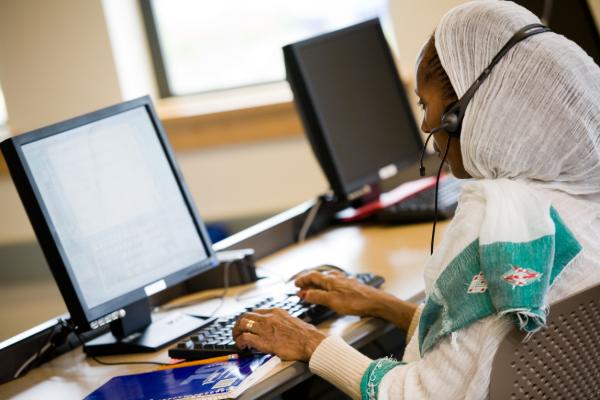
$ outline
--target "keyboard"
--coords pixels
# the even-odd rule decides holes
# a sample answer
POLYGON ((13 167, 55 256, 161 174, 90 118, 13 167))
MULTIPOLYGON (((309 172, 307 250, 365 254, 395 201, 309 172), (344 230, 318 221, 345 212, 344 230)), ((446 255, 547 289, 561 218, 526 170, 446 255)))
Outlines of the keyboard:
MULTIPOLYGON (((378 222, 387 223, 407 223, 432 221, 434 216, 435 186, 427 189, 420 191, 409 197, 377 212, 375 218, 378 222)), ((456 208, 462 185, 465 181, 450 176, 446 176, 441 179, 439 184, 438 207, 438 219, 442 220, 452 217, 456 208)))
MULTIPOLYGON (((232 353, 257 353, 253 350, 247 350, 241 351, 237 348, 231 334, 232 329, 238 318, 243 312, 235 315, 217 318, 178 343, 168 351, 169 356, 173 358, 190 360, 207 358, 232 353)), ((317 324, 335 315, 335 311, 323 306, 306 303, 296 295, 290 294, 282 294, 281 296, 263 298, 246 308, 246 312, 258 309, 281 308, 285 310, 290 314, 312 324, 317 324)), ((379 287, 383 284, 385 278, 371 273, 360 273, 353 275, 357 280, 370 286, 379 287)))

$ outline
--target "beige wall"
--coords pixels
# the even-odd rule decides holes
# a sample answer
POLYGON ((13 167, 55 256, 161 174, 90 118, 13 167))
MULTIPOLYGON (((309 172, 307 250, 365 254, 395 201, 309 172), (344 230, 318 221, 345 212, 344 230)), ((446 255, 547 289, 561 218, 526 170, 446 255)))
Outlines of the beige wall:
POLYGON ((415 72, 415 64, 416 58, 422 46, 426 41, 434 30, 438 22, 445 13, 447 11, 457 5, 465 2, 465 0, 389 0, 389 8, 394 32, 400 71, 402 76, 405 81, 413 81, 415 72))
POLYGON ((2 0, 0 4, 0 76, 12 132, 21 132, 33 129, 120 101, 121 96, 112 53, 100 0, 50 0, 2 0))
POLYGON ((0 175, 0 245, 28 240, 32 240, 33 236, 33 231, 27 219, 26 215, 15 188, 10 178, 5 175, 0 175))
POLYGON ((588 0, 588 4, 590 5, 591 11, 595 20, 597 26, 600 25, 600 0, 588 0))

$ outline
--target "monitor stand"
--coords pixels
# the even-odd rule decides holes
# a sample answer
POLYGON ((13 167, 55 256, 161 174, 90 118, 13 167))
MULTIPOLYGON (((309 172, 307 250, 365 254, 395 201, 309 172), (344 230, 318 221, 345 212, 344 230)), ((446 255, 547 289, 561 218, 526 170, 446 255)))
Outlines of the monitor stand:
POLYGON ((93 356, 148 352, 154 352, 170 344, 213 321, 216 318, 199 318, 180 313, 176 313, 160 318, 152 318, 149 304, 147 298, 137 302, 126 308, 127 313, 124 318, 111 322, 111 331, 89 341, 84 344, 84 353, 93 356))

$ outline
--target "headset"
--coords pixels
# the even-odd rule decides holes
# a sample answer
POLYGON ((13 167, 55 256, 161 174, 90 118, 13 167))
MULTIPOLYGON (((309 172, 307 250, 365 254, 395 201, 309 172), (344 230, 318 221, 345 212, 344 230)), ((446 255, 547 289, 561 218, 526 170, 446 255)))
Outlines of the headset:
POLYGON ((433 225, 431 244, 431 253, 433 253, 435 230, 437 219, 437 205, 439 180, 442 167, 448 153, 450 147, 450 143, 453 138, 460 138, 463 119, 468 105, 477 90, 490 74, 494 67, 511 48, 519 42, 534 35, 549 31, 551 29, 541 24, 530 24, 517 31, 505 44, 495 56, 489 64, 459 100, 449 105, 442 115, 440 126, 432 129, 427 136, 420 158, 420 175, 425 177, 425 168, 423 164, 423 160, 427 145, 431 137, 437 132, 444 131, 449 135, 446 145, 442 160, 438 169, 435 190, 435 215, 433 225))

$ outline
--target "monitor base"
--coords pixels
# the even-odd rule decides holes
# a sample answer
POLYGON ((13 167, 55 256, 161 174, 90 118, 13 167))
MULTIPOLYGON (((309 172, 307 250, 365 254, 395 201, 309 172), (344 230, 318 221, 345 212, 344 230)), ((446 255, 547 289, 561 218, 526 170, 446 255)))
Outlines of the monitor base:
POLYGON ((115 337, 111 331, 85 343, 83 349, 86 354, 92 356, 123 354, 131 353, 152 352, 156 351, 172 343, 198 329, 214 320, 214 318, 207 318, 203 319, 179 313, 174 314, 154 321, 143 330, 121 339, 115 337))

